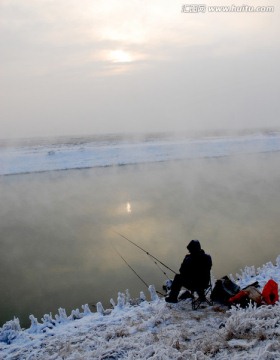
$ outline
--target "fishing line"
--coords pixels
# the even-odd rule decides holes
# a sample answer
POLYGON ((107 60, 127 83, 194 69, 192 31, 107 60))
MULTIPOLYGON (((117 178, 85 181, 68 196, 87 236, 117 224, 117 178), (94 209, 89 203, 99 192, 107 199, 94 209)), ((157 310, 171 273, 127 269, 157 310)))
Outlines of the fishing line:
POLYGON ((166 277, 168 280, 171 280, 167 274, 159 265, 149 254, 149 257, 151 260, 157 267, 166 277))
MULTIPOLYGON (((173 273, 176 274, 176 272, 157 258, 148 252, 140 246, 131 240, 129 239, 125 236, 121 234, 114 230, 113 230, 116 234, 120 236, 131 243, 132 244, 138 248, 142 251, 144 252, 150 257, 155 260, 163 266, 169 270, 173 273)), ((164 274, 168 277, 166 273, 156 264, 164 274)))

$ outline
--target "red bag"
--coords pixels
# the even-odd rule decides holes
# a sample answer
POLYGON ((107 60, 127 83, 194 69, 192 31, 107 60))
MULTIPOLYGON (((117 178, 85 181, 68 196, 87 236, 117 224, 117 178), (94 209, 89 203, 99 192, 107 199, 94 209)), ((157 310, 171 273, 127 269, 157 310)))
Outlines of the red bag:
POLYGON ((248 297, 248 293, 242 290, 239 292, 234 296, 229 299, 229 303, 231 304, 236 303, 238 303, 245 298, 248 297))
POLYGON ((262 294, 263 300, 269 305, 273 305, 277 302, 279 301, 278 286, 278 285, 274 280, 270 279, 266 284, 263 289, 262 294))

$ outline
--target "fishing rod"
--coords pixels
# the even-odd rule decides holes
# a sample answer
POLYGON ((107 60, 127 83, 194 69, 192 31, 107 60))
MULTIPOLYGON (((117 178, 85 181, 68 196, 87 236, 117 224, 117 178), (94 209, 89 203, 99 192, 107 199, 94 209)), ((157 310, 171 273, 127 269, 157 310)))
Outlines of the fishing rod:
MULTIPOLYGON (((175 274, 177 273, 165 264, 162 262, 157 258, 148 252, 140 246, 134 242, 118 232, 113 230, 115 233, 123 238, 128 241, 135 246, 144 252, 153 259, 155 260, 163 266, 169 270, 173 273, 175 274)), ((168 278, 167 274, 159 267, 157 263, 156 264, 160 269, 167 277, 168 278)))
POLYGON ((149 257, 151 260, 157 267, 166 277, 169 281, 170 279, 166 272, 162 269, 156 261, 149 255, 149 257))
MULTIPOLYGON (((149 287, 149 286, 145 281, 132 267, 124 258, 117 250, 115 247, 114 249, 116 252, 125 263, 133 272, 141 281, 148 289, 149 287)), ((156 293, 162 296, 166 296, 160 292, 156 290, 156 293)))

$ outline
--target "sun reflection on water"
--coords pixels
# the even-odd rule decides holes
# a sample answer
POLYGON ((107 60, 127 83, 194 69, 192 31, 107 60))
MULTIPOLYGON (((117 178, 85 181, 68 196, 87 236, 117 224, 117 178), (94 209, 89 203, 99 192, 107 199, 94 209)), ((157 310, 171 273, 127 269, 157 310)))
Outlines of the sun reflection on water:
POLYGON ((127 201, 126 208, 127 213, 131 213, 132 211, 131 204, 128 202, 127 201))

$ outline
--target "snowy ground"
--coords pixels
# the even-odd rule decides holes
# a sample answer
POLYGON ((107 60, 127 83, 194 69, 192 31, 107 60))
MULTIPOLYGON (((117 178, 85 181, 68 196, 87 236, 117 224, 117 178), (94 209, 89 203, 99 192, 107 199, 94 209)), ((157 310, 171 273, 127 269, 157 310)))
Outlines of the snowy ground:
MULTIPOLYGON (((212 359, 280 359, 280 305, 255 307, 229 310, 215 303, 213 307, 208 306, 196 311, 192 310, 189 300, 175 304, 166 304, 163 299, 159 299, 151 289, 151 298, 133 306, 126 302, 130 294, 120 294, 113 309, 104 310, 99 302, 96 313, 90 313, 88 306, 83 306, 83 311, 74 311, 67 317, 62 308, 54 318, 46 314, 40 323, 32 316, 31 327, 25 330, 21 329, 17 320, 6 323, 0 330, 0 359, 54 359, 61 360, 98 359, 102 360, 129 359, 195 359, 199 360, 212 359)), ((237 276, 239 285, 243 287, 255 281, 259 282, 262 287, 271 278, 280 284, 280 255, 276 260, 276 265, 269 263, 256 270, 252 267, 247 267, 237 276)))

